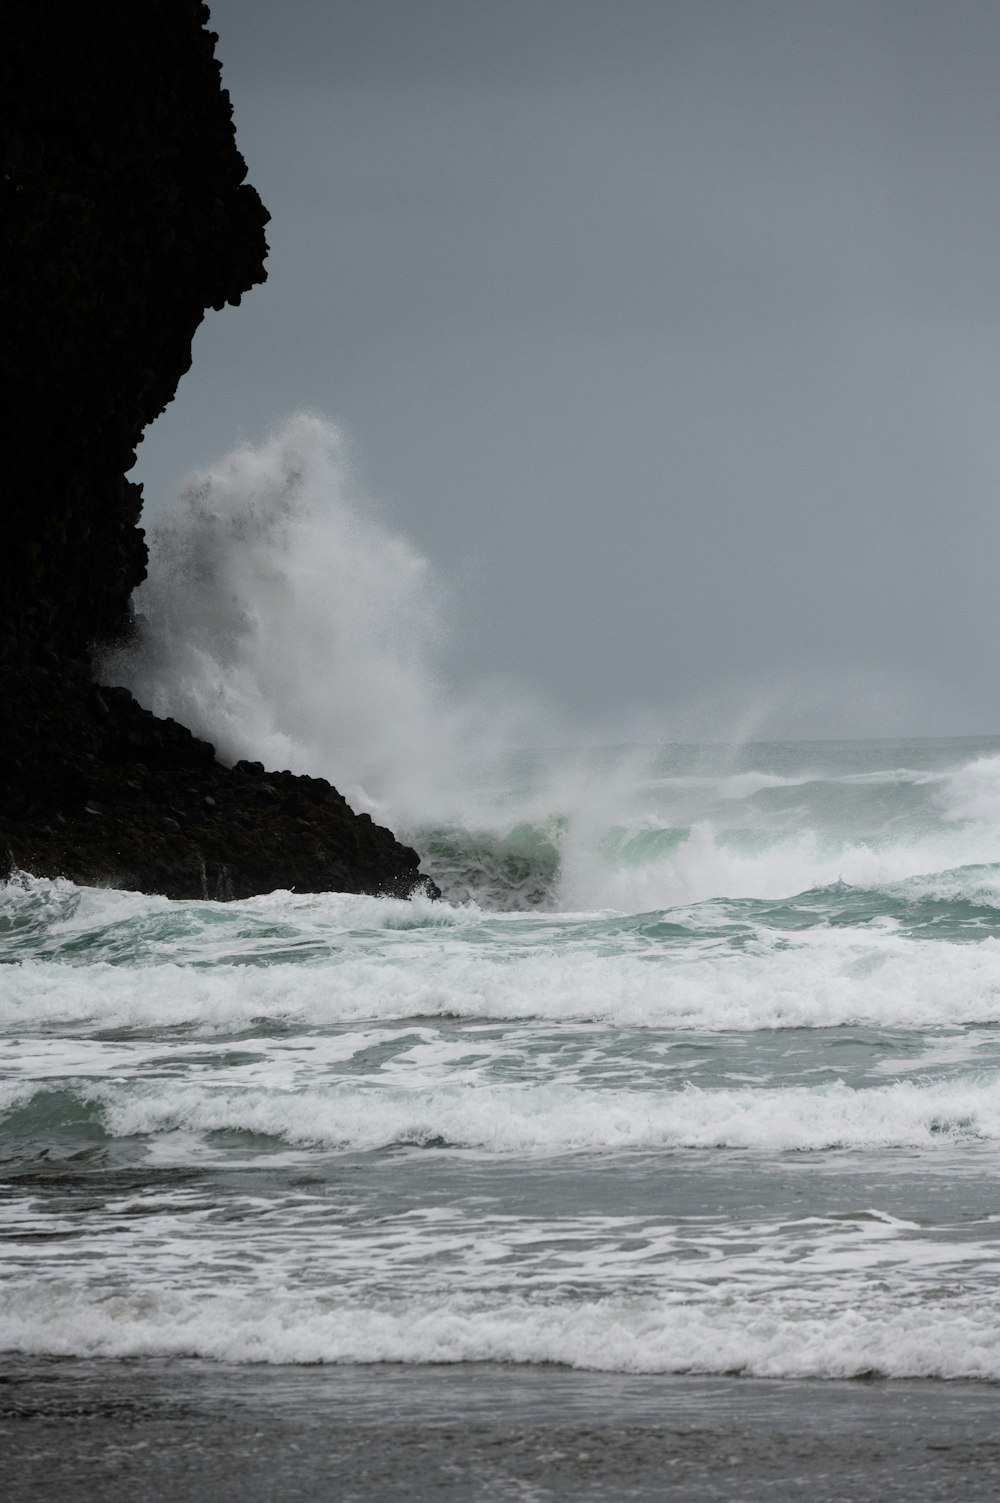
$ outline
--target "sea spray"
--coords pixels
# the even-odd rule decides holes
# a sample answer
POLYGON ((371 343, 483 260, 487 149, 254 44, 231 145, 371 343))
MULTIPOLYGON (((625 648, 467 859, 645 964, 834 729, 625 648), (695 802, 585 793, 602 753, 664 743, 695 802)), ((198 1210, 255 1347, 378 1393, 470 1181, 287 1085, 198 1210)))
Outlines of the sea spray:
MULTIPOLYGON (((469 899, 489 894, 510 907, 552 902, 564 843, 575 824, 592 833, 597 795, 592 766, 567 754, 511 804, 508 774, 515 748, 552 737, 559 718, 506 686, 459 692, 442 673, 446 591, 413 544, 389 528, 356 482, 339 429, 322 417, 299 414, 260 446, 244 446, 189 480, 153 530, 149 577, 136 596, 139 641, 104 658, 100 671, 104 681, 123 684, 156 713, 174 717, 214 743, 223 760, 249 759, 330 778, 354 803, 418 842, 453 897, 469 899), (470 863, 469 837, 479 849, 470 863)), ((621 788, 622 772, 604 768, 603 780, 621 788)))
POLYGON ((510 808, 506 789, 497 808, 492 792, 515 747, 551 737, 557 718, 508 686, 458 692, 442 672, 447 590, 412 543, 390 528, 357 483, 339 430, 328 419, 299 413, 262 445, 240 447, 209 469, 192 475, 153 529, 149 577, 137 594, 138 641, 101 661, 102 680, 127 686, 146 707, 180 721, 214 744, 223 760, 249 758, 273 767, 328 777, 352 802, 426 849, 452 896, 469 899, 487 890, 523 907, 551 899, 570 792, 565 775, 556 787, 535 788, 529 807, 510 808), (482 861, 470 864, 465 847, 471 830, 477 833, 482 861))
POLYGON ((140 644, 106 659, 103 677, 127 685, 150 709, 175 717, 215 743, 222 757, 322 775, 416 846, 431 874, 451 900, 498 908, 653 910, 714 897, 776 898, 839 881, 867 887, 995 859, 1000 849, 1000 761, 990 744, 936 756, 927 742, 916 766, 906 765, 890 744, 872 757, 841 757, 817 746, 637 746, 592 749, 555 714, 495 689, 459 690, 444 671, 450 626, 446 589, 418 548, 388 525, 355 479, 339 430, 326 418, 299 414, 264 443, 239 449, 189 481, 153 531, 150 576, 138 594, 140 644), (523 751, 560 738, 575 749, 523 751))
POLYGON ((103 677, 124 683, 157 714, 170 714, 215 743, 224 759, 259 758, 268 766, 334 777, 357 802, 405 806, 414 784, 433 785, 445 759, 454 755, 458 730, 436 669, 441 593, 424 558, 353 496, 351 475, 339 430, 322 418, 299 414, 268 442, 234 451, 209 470, 193 475, 153 532, 151 574, 135 598, 141 621, 140 645, 106 660, 103 677))

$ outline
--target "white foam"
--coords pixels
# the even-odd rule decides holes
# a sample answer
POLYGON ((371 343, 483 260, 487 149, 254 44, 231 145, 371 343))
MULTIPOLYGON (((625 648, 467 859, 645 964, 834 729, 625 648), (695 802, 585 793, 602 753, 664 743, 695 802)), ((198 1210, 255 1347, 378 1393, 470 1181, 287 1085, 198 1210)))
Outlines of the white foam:
POLYGON ((995 860, 1000 840, 1000 823, 979 825, 960 831, 936 831, 894 844, 880 840, 832 840, 828 833, 806 829, 784 834, 749 851, 734 844, 712 819, 701 819, 669 856, 637 865, 610 862, 595 842, 572 821, 565 837, 561 876, 557 891, 558 906, 639 913, 720 898, 778 899, 841 882, 864 889, 885 888, 915 877, 927 877, 967 865, 989 865, 995 860))
MULTIPOLYGON (((57 1023, 72 1027, 149 1027, 187 1024, 207 1031, 244 1028, 263 1018, 312 1026, 428 1015, 478 1019, 581 1019, 631 1026, 717 1031, 861 1024, 914 1028, 1000 1021, 1000 943, 989 938, 976 945, 911 940, 886 930, 817 929, 798 934, 794 944, 766 936, 742 950, 723 949, 715 940, 671 952, 625 935, 610 948, 600 930, 575 942, 572 920, 521 929, 519 921, 470 917, 469 941, 453 915, 440 928, 386 929, 325 936, 299 963, 180 965, 117 965, 99 961, 80 967, 30 959, 5 968, 0 1003, 0 1028, 17 1031, 57 1023)), ((240 950, 232 936, 214 943, 222 954, 240 950)))
POLYGON ((738 1373, 763 1377, 840 1378, 875 1375, 897 1378, 1000 1379, 1000 1300, 984 1293, 935 1298, 873 1291, 862 1307, 850 1307, 784 1294, 754 1299, 720 1297, 695 1304, 661 1298, 581 1299, 558 1304, 513 1298, 486 1306, 460 1296, 360 1304, 294 1296, 277 1289, 253 1296, 183 1292, 152 1287, 91 1290, 43 1281, 0 1294, 0 1349, 33 1354, 94 1357, 187 1356, 239 1363, 555 1363, 575 1368, 628 1373, 738 1373))
POLYGON ((994 828, 1000 825, 1000 756, 988 756, 975 759, 951 771, 943 781, 938 800, 945 818, 957 822, 984 823, 994 828))
POLYGON ((30 1102, 36 1093, 36 1089, 30 1081, 2 1080, 0 1084, 0 1118, 30 1102))
POLYGON ((360 1152, 405 1145, 437 1145, 503 1155, 728 1148, 767 1153, 826 1150, 932 1149, 949 1143, 1000 1139, 1000 1081, 994 1072, 980 1080, 902 1081, 858 1090, 839 1082, 811 1087, 708 1089, 619 1090, 541 1083, 525 1086, 440 1082, 385 1086, 368 1081, 292 1088, 168 1083, 65 1082, 64 1089, 98 1105, 106 1130, 117 1137, 152 1136, 162 1138, 158 1156, 170 1158, 170 1133, 240 1132, 266 1136, 291 1144, 360 1152))

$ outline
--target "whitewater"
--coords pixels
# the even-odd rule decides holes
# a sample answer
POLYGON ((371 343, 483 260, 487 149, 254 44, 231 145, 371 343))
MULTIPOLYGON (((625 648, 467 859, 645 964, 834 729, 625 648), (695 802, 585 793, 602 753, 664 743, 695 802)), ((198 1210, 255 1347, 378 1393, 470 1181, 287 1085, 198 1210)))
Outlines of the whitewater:
POLYGON ((104 659, 101 674, 213 740, 223 755, 327 776, 416 846, 442 900, 277 892, 240 903, 185 902, 20 876, 0 891, 0 1154, 3 1160, 0 1349, 24 1359, 192 1359, 241 1367, 505 1365, 595 1373, 793 1380, 1000 1380, 1000 737, 882 741, 598 744, 542 731, 535 706, 490 692, 456 693, 440 666, 449 628, 432 569, 359 494, 338 433, 325 419, 301 416, 261 447, 243 449, 195 479, 154 530, 152 576, 140 594, 141 643, 104 659))

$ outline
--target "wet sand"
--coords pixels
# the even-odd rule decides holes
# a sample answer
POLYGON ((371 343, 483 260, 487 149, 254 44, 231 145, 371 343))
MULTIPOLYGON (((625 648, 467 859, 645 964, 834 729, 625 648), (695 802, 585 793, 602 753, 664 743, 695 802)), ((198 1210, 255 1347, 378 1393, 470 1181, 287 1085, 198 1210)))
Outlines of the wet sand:
POLYGON ((266 1500, 515 1500, 719 1500, 810 1499, 811 1503, 903 1499, 974 1503, 1000 1496, 1000 1389, 984 1384, 863 1381, 850 1383, 609 1376, 555 1368, 453 1367, 229 1368, 184 1361, 96 1361, 7 1359, 0 1384, 0 1452, 6 1503, 62 1497, 106 1503, 154 1499, 162 1503, 262 1503, 266 1500))

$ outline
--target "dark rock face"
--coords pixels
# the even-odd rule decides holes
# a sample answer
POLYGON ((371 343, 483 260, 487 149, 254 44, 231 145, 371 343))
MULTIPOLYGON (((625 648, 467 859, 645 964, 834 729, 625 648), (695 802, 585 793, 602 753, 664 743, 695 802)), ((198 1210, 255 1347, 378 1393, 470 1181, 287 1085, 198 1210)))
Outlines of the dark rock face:
POLYGON ((239 302, 243 291, 264 280, 266 214, 235 145, 228 97, 221 88, 206 8, 193 0, 7 0, 0 62, 3 169, 4 360, 13 404, 7 406, 6 544, 0 563, 3 616, 18 637, 75 655, 125 627, 130 592, 144 576, 145 546, 136 526, 142 498, 126 479, 142 429, 167 405, 190 362, 192 339, 206 308, 239 302))
POLYGON ((48 698, 39 693, 37 708, 48 716, 41 733, 34 727, 27 755, 6 764, 13 771, 0 816, 0 877, 15 870, 160 893, 172 898, 240 898, 282 887, 305 891, 339 890, 407 896, 416 888, 435 896, 438 889, 418 872, 418 855, 365 815, 356 815, 337 791, 322 779, 268 772, 258 763, 241 762, 231 769, 216 762, 212 747, 172 720, 161 720, 139 707, 124 688, 99 688, 82 678, 48 698))
POLYGON ((190 363, 192 338, 207 308, 239 303, 242 293, 264 279, 266 211, 245 178, 204 4, 182 0, 7 0, 0 60, 0 365, 6 395, 0 553, 0 861, 29 871, 189 896, 239 896, 280 887, 402 893, 422 884, 416 855, 364 816, 356 817, 336 791, 319 780, 269 774, 250 763, 224 769, 209 746, 171 722, 157 721, 121 690, 98 690, 89 680, 92 645, 128 635, 131 592, 146 574, 140 487, 126 480, 143 429, 168 404, 190 363))

